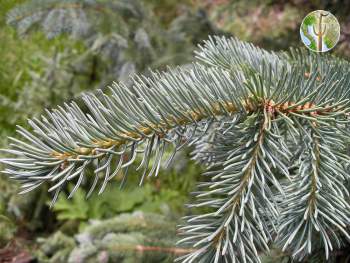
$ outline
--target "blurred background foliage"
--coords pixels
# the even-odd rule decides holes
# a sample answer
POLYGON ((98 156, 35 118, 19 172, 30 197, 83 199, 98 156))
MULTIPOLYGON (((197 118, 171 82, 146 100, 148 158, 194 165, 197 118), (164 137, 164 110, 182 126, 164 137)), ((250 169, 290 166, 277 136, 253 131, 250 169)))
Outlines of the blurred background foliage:
MULTIPOLYGON (((322 9, 332 12, 339 20, 341 27, 340 43, 330 52, 346 58, 350 56, 349 42, 350 38, 350 5, 344 0, 293 0, 289 1, 257 0, 248 1, 240 0, 80 0, 0 0, 0 148, 8 143, 7 136, 15 136, 16 123, 25 126, 28 118, 38 117, 46 110, 73 99, 82 105, 81 92, 93 92, 97 89, 105 90, 112 81, 122 81, 130 85, 130 78, 135 74, 149 74, 150 70, 162 70, 169 66, 188 64, 192 61, 193 51, 199 43, 209 35, 218 34, 237 37, 268 49, 279 50, 302 46, 299 35, 299 26, 304 16, 313 10, 322 9)), ((190 160, 188 152, 182 152, 176 156, 171 167, 162 170, 158 178, 148 180, 142 188, 131 179, 121 191, 120 186, 122 175, 117 176, 115 184, 111 184, 102 195, 94 195, 88 200, 84 199, 88 189, 80 189, 71 200, 62 195, 53 209, 48 208, 50 198, 45 187, 38 191, 22 196, 18 195, 18 186, 4 176, 0 175, 0 262, 171 262, 175 256, 186 252, 187 248, 175 248, 176 236, 176 227, 182 216, 194 212, 185 207, 196 182, 200 177, 200 167, 190 160)), ((275 251, 263 258, 263 262, 290 262, 289 256, 275 251)), ((346 262, 346 254, 338 252, 339 262, 346 262)))

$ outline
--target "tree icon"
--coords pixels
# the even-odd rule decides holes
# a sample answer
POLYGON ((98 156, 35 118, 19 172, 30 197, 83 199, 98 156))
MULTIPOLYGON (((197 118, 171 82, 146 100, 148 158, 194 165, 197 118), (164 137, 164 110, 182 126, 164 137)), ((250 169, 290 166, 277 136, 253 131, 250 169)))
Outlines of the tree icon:
POLYGON ((325 17, 329 15, 329 13, 327 12, 323 13, 322 11, 320 13, 319 11, 318 22, 317 26, 318 28, 317 31, 314 24, 313 26, 313 31, 316 36, 317 34, 317 51, 321 52, 322 50, 322 48, 323 38, 326 33, 327 28, 327 24, 322 24, 323 17, 325 17))
POLYGON ((328 51, 334 47, 337 43, 339 39, 340 33, 340 27, 338 22, 336 18, 329 12, 321 10, 317 10, 308 14, 304 19, 301 25, 300 29, 300 33, 302 41, 310 50, 318 52, 324 52, 328 51))

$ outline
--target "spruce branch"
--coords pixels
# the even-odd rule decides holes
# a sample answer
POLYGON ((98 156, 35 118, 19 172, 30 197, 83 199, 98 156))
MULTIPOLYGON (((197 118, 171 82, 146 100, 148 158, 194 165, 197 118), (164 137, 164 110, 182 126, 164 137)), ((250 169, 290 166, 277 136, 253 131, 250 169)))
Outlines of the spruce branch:
POLYGON ((157 176, 165 151, 172 150, 174 154, 165 163, 169 163, 176 152, 185 146, 193 146, 193 158, 207 166, 207 181, 199 184, 195 202, 191 207, 207 207, 207 213, 186 218, 186 225, 181 228, 184 236, 182 243, 194 247, 178 260, 185 262, 260 262, 259 255, 267 251, 271 243, 275 243, 297 259, 302 259, 323 246, 325 257, 349 239, 348 190, 346 186, 349 162, 348 151, 350 139, 349 127, 350 97, 350 77, 348 73, 349 63, 332 57, 321 57, 296 50, 280 53, 268 52, 234 39, 214 37, 206 41, 196 54, 201 63, 195 63, 189 67, 180 67, 163 72, 154 72, 151 77, 138 76, 133 79, 131 88, 117 82, 104 93, 83 95, 83 100, 88 109, 85 113, 73 102, 49 111, 39 119, 29 120, 31 131, 18 126, 18 133, 22 138, 11 138, 11 148, 2 151, 12 156, 0 160, 7 168, 2 172, 22 183, 22 193, 30 192, 44 183, 50 184, 49 191, 53 193, 53 204, 69 182, 75 183, 69 197, 86 181, 88 168, 93 167, 93 180, 87 195, 89 196, 98 188, 98 193, 102 193, 106 186, 120 171, 124 171, 123 185, 127 179, 127 171, 132 164, 138 164, 136 170, 140 170, 140 185, 148 176, 157 176), (136 163, 137 155, 141 155, 141 163, 136 163))
POLYGON ((274 225, 278 213, 271 185, 282 190, 272 171, 275 168, 289 177, 286 161, 291 154, 285 146, 279 142, 277 125, 272 123, 271 109, 267 104, 263 111, 252 115, 243 122, 227 130, 227 126, 222 128, 220 132, 225 132, 225 137, 221 136, 214 143, 213 152, 219 156, 222 161, 218 161, 207 173, 213 179, 201 185, 202 191, 197 193, 198 203, 190 206, 198 207, 207 206, 212 208, 213 212, 202 215, 189 217, 187 221, 188 225, 179 230, 185 231, 186 237, 181 242, 199 249, 182 258, 184 262, 192 262, 194 259, 199 262, 260 262, 259 253, 269 250, 269 244, 272 240, 269 225, 274 225), (276 151, 283 158, 269 155, 270 150, 276 151), (264 216, 268 214, 268 219, 264 216))
MULTIPOLYGON (((350 214, 349 205, 346 200, 349 195, 348 189, 345 187, 345 183, 349 176, 344 168, 344 164, 349 162, 349 156, 338 152, 339 149, 345 149, 343 133, 347 133, 343 124, 338 124, 336 129, 329 125, 316 123, 308 120, 305 130, 305 152, 300 155, 300 165, 297 173, 292 178, 292 183, 286 186, 286 195, 281 205, 282 210, 281 214, 277 240, 280 242, 284 249, 291 248, 293 256, 302 259, 305 255, 313 253, 313 242, 320 243, 318 240, 322 240, 325 253, 327 260, 332 250, 341 248, 345 240, 350 238, 346 229, 349 223, 350 214)), ((332 122, 338 122, 335 118, 332 122)))
POLYGON ((82 182, 86 168, 94 161, 97 165, 95 172, 95 178, 88 195, 94 190, 101 176, 103 180, 99 193, 102 193, 106 185, 121 169, 125 169, 134 162, 138 153, 143 153, 143 159, 140 166, 143 170, 140 184, 147 175, 157 174, 165 145, 174 144, 177 149, 190 133, 197 133, 206 126, 208 122, 221 116, 230 116, 244 106, 236 101, 232 101, 224 94, 214 92, 218 87, 232 90, 235 89, 234 82, 230 80, 228 74, 217 69, 207 71, 204 67, 195 65, 191 71, 183 70, 175 70, 161 75, 156 73, 152 78, 136 78, 132 90, 123 85, 116 84, 110 91, 112 95, 100 94, 102 99, 98 99, 94 94, 87 94, 83 99, 90 112, 85 115, 74 102, 47 113, 47 117, 28 121, 30 125, 34 130, 36 136, 19 126, 17 132, 32 144, 13 138, 12 150, 4 151, 22 157, 18 159, 5 159, 1 161, 9 166, 4 172, 23 182, 23 193, 33 190, 47 180, 54 185, 48 190, 54 193, 53 204, 66 183, 77 179, 76 186, 70 195, 71 197, 82 182), (114 157, 120 158, 115 170, 112 174, 111 169, 114 157), (146 173, 152 155, 156 161, 150 171, 146 173), (227 78, 213 79, 213 74, 225 74, 227 78), (26 173, 12 168, 27 169, 26 173))

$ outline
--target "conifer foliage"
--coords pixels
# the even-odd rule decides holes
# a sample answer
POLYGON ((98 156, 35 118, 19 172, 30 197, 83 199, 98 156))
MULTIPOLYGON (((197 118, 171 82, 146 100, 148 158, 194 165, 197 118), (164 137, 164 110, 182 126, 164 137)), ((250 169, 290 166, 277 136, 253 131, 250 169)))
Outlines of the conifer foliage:
POLYGON ((121 183, 126 182, 128 168, 134 163, 140 171, 140 185, 146 177, 157 176, 165 151, 172 150, 174 154, 164 162, 169 163, 176 152, 184 146, 192 146, 194 158, 206 166, 206 182, 199 183, 193 207, 205 207, 206 213, 185 217, 186 224, 180 228, 182 246, 191 247, 190 253, 179 258, 179 262, 261 262, 260 255, 268 251, 271 246, 277 246, 299 261, 323 247, 323 257, 328 259, 334 250, 342 247, 350 238, 348 228, 350 218, 349 195, 347 186, 349 157, 348 152, 350 139, 348 114, 350 110, 350 77, 348 73, 348 62, 331 57, 310 54, 302 50, 295 50, 279 53, 269 52, 232 38, 212 37, 196 52, 197 61, 190 66, 174 68, 164 72, 155 72, 149 77, 139 76, 134 78, 132 87, 127 87, 122 83, 114 83, 108 92, 97 94, 85 94, 84 100, 89 112, 84 112, 73 102, 48 112, 39 119, 30 120, 31 131, 18 126, 18 132, 23 139, 12 138, 11 148, 2 150, 12 156, 0 161, 8 166, 3 172, 22 183, 22 194, 31 191, 43 184, 49 184, 53 196, 52 205, 69 182, 75 184, 70 193, 70 198, 81 185, 86 183, 87 167, 94 167, 93 179, 88 196, 95 191, 102 193, 108 183, 123 169, 125 175, 121 183))

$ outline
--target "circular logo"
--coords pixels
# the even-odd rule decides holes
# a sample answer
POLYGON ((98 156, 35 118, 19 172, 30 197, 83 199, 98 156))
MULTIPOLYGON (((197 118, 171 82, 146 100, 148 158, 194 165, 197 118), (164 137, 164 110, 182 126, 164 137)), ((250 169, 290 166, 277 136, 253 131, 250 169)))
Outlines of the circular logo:
POLYGON ((304 18, 300 27, 300 33, 301 39, 305 46, 311 50, 315 52, 326 52, 332 49, 337 43, 339 39, 340 35, 340 26, 338 21, 334 15, 327 11, 321 10, 317 10, 310 13, 304 18))

